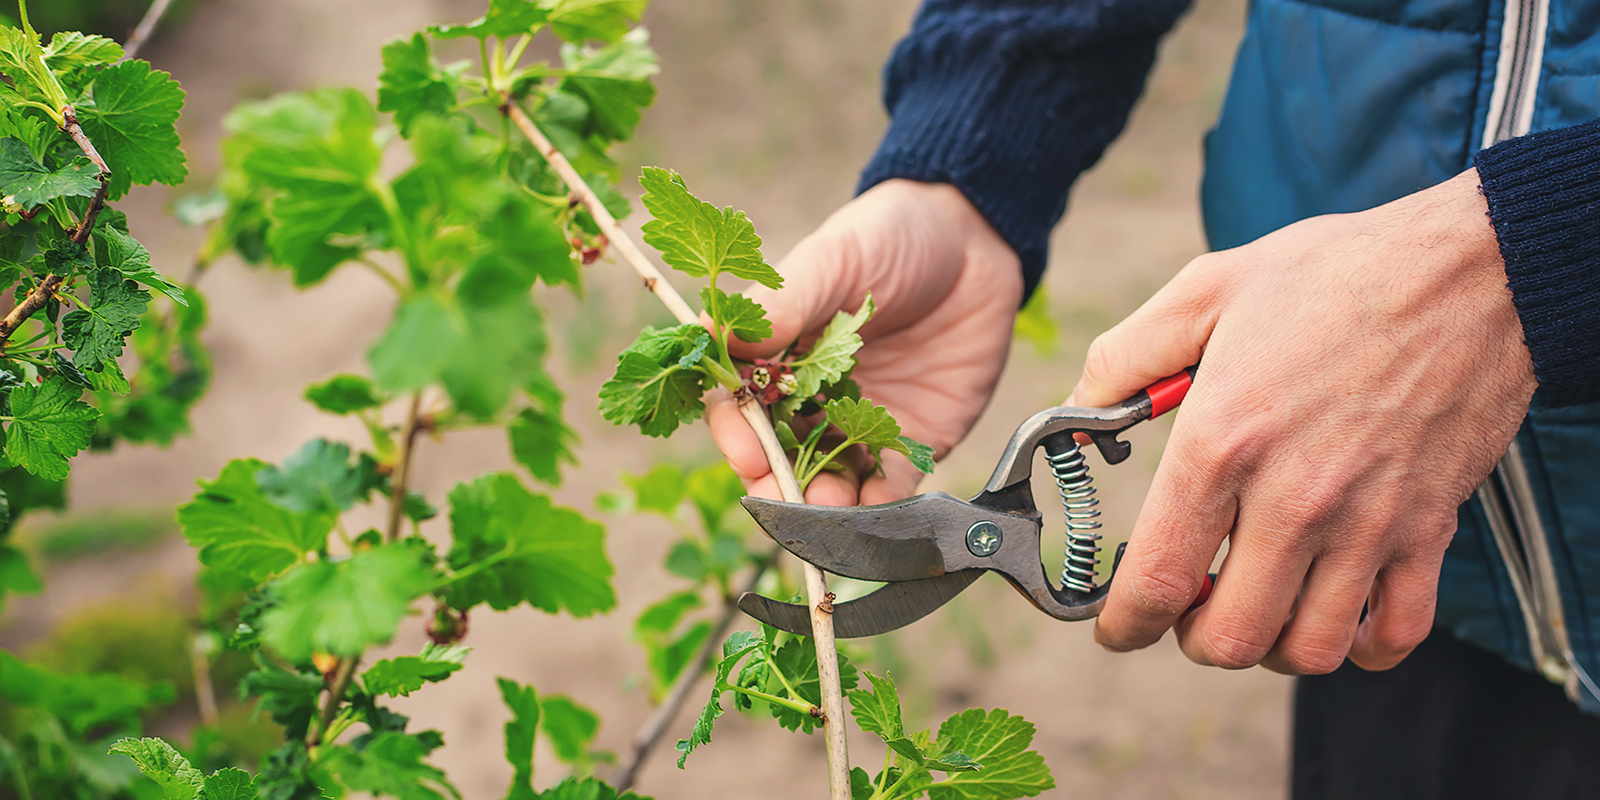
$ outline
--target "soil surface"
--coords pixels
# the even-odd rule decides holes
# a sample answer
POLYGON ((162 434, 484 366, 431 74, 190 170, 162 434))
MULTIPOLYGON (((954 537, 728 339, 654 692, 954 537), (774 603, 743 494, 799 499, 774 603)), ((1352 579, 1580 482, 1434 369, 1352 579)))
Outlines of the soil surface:
MULTIPOLYGON (((994 579, 986 578, 937 616, 860 649, 874 669, 892 668, 907 697, 908 722, 920 728, 970 706, 1009 708, 1038 724, 1035 742, 1056 775, 1055 798, 1270 798, 1284 794, 1290 681, 1263 671, 1228 672, 1194 666, 1167 640, 1141 653, 1112 656, 1092 643, 1089 626, 1052 622, 994 579)), ((886 121, 877 98, 879 66, 912 17, 912 0, 753 3, 731 0, 657 0, 645 20, 661 53, 660 96, 622 162, 676 167, 701 196, 745 209, 760 229, 773 262, 847 198, 886 121)), ((1200 137, 1215 116, 1243 19, 1243 0, 1201 0, 1168 41, 1127 132, 1077 188, 1066 222, 1058 229, 1047 286, 1061 341, 1049 357, 1019 344, 999 394, 973 435, 947 459, 926 487, 970 495, 1018 421, 1067 394, 1091 336, 1132 310, 1202 248, 1197 209, 1200 137)), ((75 467, 76 508, 172 507, 232 457, 281 458, 315 435, 361 439, 357 426, 317 412, 299 397, 306 383, 356 369, 393 310, 389 290, 363 271, 346 270, 311 291, 295 292, 285 276, 227 261, 204 276, 213 318, 207 335, 218 367, 215 386, 193 417, 194 433, 169 449, 137 448, 82 458, 75 467)), ((472 617, 470 669, 401 703, 419 726, 443 730, 448 745, 437 758, 470 800, 502 797, 511 771, 501 758, 502 709, 493 680, 501 675, 585 702, 603 715, 599 746, 621 752, 651 710, 638 687, 643 655, 627 636, 638 610, 677 586, 659 565, 675 534, 663 519, 609 519, 620 606, 605 618, 579 621, 525 610, 472 617)), ((155 41, 146 55, 181 79, 190 95, 182 126, 197 188, 214 172, 221 118, 235 102, 280 90, 337 84, 374 87, 380 43, 432 22, 472 18, 482 11, 477 0, 213 0, 155 41)), ((554 298, 553 328, 570 333, 558 356, 586 460, 556 493, 562 502, 591 509, 595 494, 663 460, 698 465, 715 456, 702 430, 661 445, 603 423, 590 400, 631 322, 662 318, 623 267, 597 265, 585 301, 554 298)), ((693 708, 686 709, 639 781, 638 790, 662 798, 819 798, 827 791, 821 742, 731 713, 685 772, 674 768, 670 743, 689 729, 693 708)), ((184 585, 194 559, 177 541, 134 559, 80 562, 51 576, 48 594, 11 604, 8 640, 26 639, 72 608, 122 595, 136 598, 184 585)), ((421 445, 417 486, 439 499, 455 481, 510 465, 502 435, 463 433, 421 445)), ((1158 424, 1131 437, 1136 455, 1122 466, 1097 470, 1111 538, 1130 529, 1160 453, 1165 428, 1158 424)), ((164 216, 172 194, 155 189, 122 204, 166 271, 182 275, 199 237, 164 216)), ((853 761, 876 770, 884 751, 874 738, 852 739, 853 761)), ((419 618, 390 649, 413 652, 422 640, 419 618)), ((559 764, 542 752, 538 785, 559 779, 559 764)))

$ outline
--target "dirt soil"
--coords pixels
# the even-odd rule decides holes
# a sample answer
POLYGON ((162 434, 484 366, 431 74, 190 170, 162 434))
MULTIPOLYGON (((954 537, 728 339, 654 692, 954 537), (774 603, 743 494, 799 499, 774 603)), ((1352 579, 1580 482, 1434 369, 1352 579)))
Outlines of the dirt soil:
MULTIPOLYGON (((1038 724, 1036 744, 1057 776, 1052 798, 1270 798, 1284 794, 1290 681, 1263 671, 1229 672, 1192 666, 1168 640, 1144 652, 1112 656, 1092 644, 1089 626, 1052 622, 988 577, 944 612, 864 649, 877 668, 889 666, 907 689, 909 722, 922 726, 968 706, 1006 707, 1038 724)), ((747 210, 775 260, 847 198, 886 121, 877 99, 879 66, 911 17, 914 2, 657 0, 645 20, 661 53, 660 96, 622 162, 671 165, 704 197, 747 210)), ((1162 49, 1160 64, 1126 134, 1077 188, 1067 220, 1056 232, 1048 290, 1062 338, 1053 356, 1019 345, 998 397, 968 442, 956 450, 926 486, 962 494, 979 486, 1016 421, 1066 395, 1091 336, 1134 308, 1203 247, 1197 213, 1200 137, 1216 113, 1243 18, 1243 0, 1201 0, 1162 49)), ((208 336, 218 367, 215 387, 194 415, 194 434, 167 450, 136 448, 78 460, 74 490, 76 507, 172 507, 233 456, 281 458, 315 435, 361 438, 357 427, 317 412, 299 398, 303 386, 337 371, 356 370, 393 308, 387 289, 363 272, 348 269, 310 292, 295 292, 285 276, 224 262, 203 280, 213 314, 208 336)), ((621 752, 650 709, 635 683, 643 658, 626 633, 639 609, 675 586, 659 565, 674 531, 661 519, 611 520, 608 544, 618 570, 619 609, 585 622, 524 611, 473 617, 471 669, 402 703, 417 725, 443 730, 448 744, 438 759, 470 800, 502 797, 510 773, 499 752, 503 711, 493 684, 498 674, 573 697, 603 714, 599 746, 621 752)), ((190 95, 182 129, 198 186, 214 171, 221 116, 237 101, 279 90, 335 84, 374 86, 380 43, 431 22, 471 18, 482 11, 478 0, 214 0, 156 41, 146 55, 182 80, 190 95)), ((653 320, 661 316, 618 264, 596 267, 585 302, 554 300, 556 325, 571 335, 558 357, 587 460, 557 493, 563 502, 590 509, 596 493, 659 462, 704 463, 714 455, 702 430, 659 445, 603 423, 590 401, 619 343, 599 327, 606 319, 653 320)), ((660 798, 818 798, 826 793, 821 743, 736 714, 723 718, 714 742, 681 771, 672 766, 671 739, 687 733, 693 711, 687 708, 637 787, 660 798)), ((47 595, 11 604, 11 639, 87 603, 181 587, 194 561, 181 541, 135 560, 80 563, 53 575, 47 595)), ((501 436, 462 434, 421 446, 418 487, 439 499, 456 480, 510 465, 501 436)), ((1149 483, 1166 428, 1138 432, 1131 462, 1098 472, 1111 536, 1126 535, 1149 483)), ((163 215, 169 192, 145 191, 125 206, 166 271, 182 275, 198 238, 163 215)), ((852 758, 875 769, 884 751, 873 739, 856 737, 852 758)), ((422 640, 418 619, 391 648, 411 652, 422 640)), ((553 783, 561 773, 546 752, 537 783, 553 783)))

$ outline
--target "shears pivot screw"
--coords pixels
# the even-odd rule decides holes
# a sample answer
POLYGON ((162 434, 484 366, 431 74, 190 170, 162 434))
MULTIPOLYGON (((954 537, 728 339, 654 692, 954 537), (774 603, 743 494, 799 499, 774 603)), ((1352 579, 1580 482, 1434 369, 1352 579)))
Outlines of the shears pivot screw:
POLYGON ((991 521, 979 521, 971 526, 965 537, 966 544, 970 552, 977 557, 987 557, 993 555, 1000 548, 1002 541, 1002 535, 1000 527, 991 521))

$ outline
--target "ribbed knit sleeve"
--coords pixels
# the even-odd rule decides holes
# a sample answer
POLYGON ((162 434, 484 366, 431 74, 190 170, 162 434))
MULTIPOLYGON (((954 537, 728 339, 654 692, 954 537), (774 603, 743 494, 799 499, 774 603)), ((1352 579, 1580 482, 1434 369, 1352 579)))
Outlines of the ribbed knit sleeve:
POLYGON ((1035 289, 1046 264, 1049 232, 1064 212, 1069 189, 1079 174, 1094 164, 1123 127, 1153 61, 1158 41, 1188 6, 1188 0, 925 0, 907 37, 899 43, 884 71, 884 98, 892 123, 862 177, 858 193, 890 178, 949 183, 959 188, 1016 251, 1023 265, 1027 294, 1035 289))
POLYGON ((1544 406, 1565 406, 1600 400, 1600 121, 1509 139, 1476 154, 1475 163, 1507 270, 1508 282, 1523 327, 1544 406))

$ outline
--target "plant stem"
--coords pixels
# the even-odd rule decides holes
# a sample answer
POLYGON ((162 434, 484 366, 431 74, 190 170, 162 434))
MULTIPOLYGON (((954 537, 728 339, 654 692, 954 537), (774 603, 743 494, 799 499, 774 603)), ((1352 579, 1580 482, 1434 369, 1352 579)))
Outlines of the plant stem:
POLYGON ((681 672, 663 702, 634 735, 632 750, 617 771, 611 784, 620 795, 631 789, 645 760, 680 711, 707 668, 713 656, 720 647, 725 634, 738 615, 737 600, 744 592, 753 591, 759 581, 775 563, 781 548, 773 547, 755 566, 740 592, 725 594, 722 613, 713 630, 681 672))
MULTIPOLYGON (((70 105, 63 105, 61 112, 64 130, 98 169, 97 178, 100 184, 92 197, 83 217, 71 238, 78 245, 86 244, 98 216, 105 206, 111 172, 104 160, 83 131, 75 112, 70 105)), ((14 333, 32 314, 45 307, 67 276, 50 274, 20 303, 0 321, 0 350, 14 333)), ((26 17, 25 5, 18 3, 25 21, 26 17)))
POLYGON ((814 707, 805 702, 780 697, 757 690, 736 686, 730 686, 731 690, 741 694, 808 715, 813 712, 814 707))
MULTIPOLYGON (((832 616, 832 606, 823 572, 813 564, 802 562, 818 661, 823 728, 828 760, 830 800, 850 800, 850 772, 843 703, 832 616)), ((530 141, 589 212, 617 252, 639 274, 646 288, 657 296, 680 323, 697 323, 699 318, 614 219, 580 175, 516 103, 506 100, 501 105, 501 113, 509 117, 530 141)), ((746 391, 735 392, 739 410, 758 437, 785 502, 804 503, 804 495, 763 406, 746 391)))
POLYGON ((409 288, 396 276, 381 265, 364 256, 353 260, 358 264, 379 277, 392 288, 403 298, 409 294, 409 288))
POLYGON ((210 657, 203 647, 198 636, 191 636, 190 649, 197 705, 202 724, 209 727, 216 727, 219 715, 214 684, 212 678, 210 657))
POLYGON ((420 408, 423 394, 419 391, 413 395, 400 441, 396 465, 392 478, 392 489, 388 520, 384 541, 391 542, 398 540, 404 516, 404 507, 411 475, 410 464, 415 446, 416 439, 421 429, 420 408))
POLYGON ((307 745, 314 746, 322 742, 322 733, 328 730, 336 715, 343 696, 351 681, 354 671, 360 660, 360 655, 340 659, 336 668, 333 682, 330 686, 328 700, 321 712, 316 726, 308 730, 307 745))
POLYGON ((143 47, 153 33, 157 25, 171 4, 171 0, 154 0, 144 16, 130 35, 124 47, 124 55, 122 60, 132 60, 143 47))

